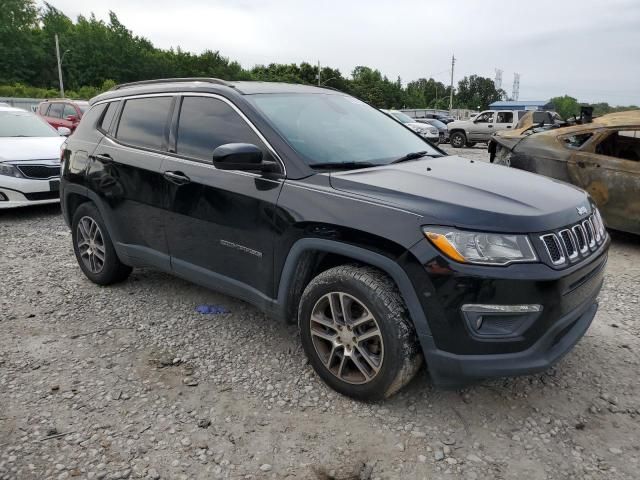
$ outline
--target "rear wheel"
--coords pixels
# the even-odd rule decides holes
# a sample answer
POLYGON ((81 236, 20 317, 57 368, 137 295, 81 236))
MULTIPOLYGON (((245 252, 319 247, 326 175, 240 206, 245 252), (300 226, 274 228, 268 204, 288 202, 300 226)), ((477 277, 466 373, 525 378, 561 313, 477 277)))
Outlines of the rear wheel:
POLYGON ((74 251, 79 265, 85 275, 93 282, 100 285, 107 285, 121 281, 127 278, 132 269, 120 262, 105 224, 96 206, 91 201, 80 205, 73 216, 72 225, 72 238, 74 251))
POLYGON ((323 272, 310 282, 303 294, 299 308, 299 320, 302 343, 311 364, 318 375, 333 389, 345 395, 362 400, 373 400, 388 397, 408 383, 413 377, 422 363, 422 357, 407 310, 395 285, 387 276, 372 268, 355 266, 339 266, 323 272))
POLYGON ((450 139, 451 146, 455 148, 461 148, 465 146, 467 142, 466 135, 462 132, 455 132, 451 134, 450 139))

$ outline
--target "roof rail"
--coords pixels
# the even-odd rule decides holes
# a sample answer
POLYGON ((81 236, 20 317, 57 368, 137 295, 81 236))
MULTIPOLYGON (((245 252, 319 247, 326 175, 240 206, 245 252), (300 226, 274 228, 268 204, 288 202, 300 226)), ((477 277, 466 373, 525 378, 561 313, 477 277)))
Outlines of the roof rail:
POLYGON ((110 90, 117 90, 130 87, 148 85, 167 83, 184 82, 204 82, 222 85, 235 88, 233 84, 224 80, 207 77, 190 77, 185 78, 172 78, 156 79, 132 82, 120 84, 115 86, 110 90))

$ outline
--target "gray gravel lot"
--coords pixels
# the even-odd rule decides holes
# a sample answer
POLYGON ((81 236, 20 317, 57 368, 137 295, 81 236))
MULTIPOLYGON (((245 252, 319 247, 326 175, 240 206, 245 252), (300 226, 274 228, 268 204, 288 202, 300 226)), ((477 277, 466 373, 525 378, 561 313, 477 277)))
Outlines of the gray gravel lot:
MULTIPOLYGON (((69 232, 56 206, 0 212, 0 479, 134 478, 169 479, 213 478, 406 479, 460 478, 465 479, 608 479, 640 477, 640 302, 640 239, 615 234, 599 311, 592 327, 573 352, 547 373, 527 377, 493 380, 459 391, 433 390, 424 369, 403 392, 382 403, 357 403, 332 392, 315 377, 301 350, 296 328, 272 321, 247 304, 151 270, 137 269, 125 283, 103 289, 84 278, 73 256, 69 232), (193 311, 198 304, 222 304, 232 313, 204 316, 193 311)), ((455 152, 486 160, 485 146, 455 152)))

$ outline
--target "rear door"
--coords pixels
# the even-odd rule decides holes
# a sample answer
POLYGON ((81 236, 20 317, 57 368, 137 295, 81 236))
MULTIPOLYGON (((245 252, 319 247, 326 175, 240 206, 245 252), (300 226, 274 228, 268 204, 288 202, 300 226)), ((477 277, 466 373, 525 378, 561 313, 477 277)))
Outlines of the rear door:
POLYGON ((130 257, 132 262, 153 265, 168 270, 170 264, 164 230, 166 210, 164 184, 161 168, 167 148, 169 123, 175 99, 172 95, 153 95, 142 97, 134 97, 115 103, 106 111, 102 128, 106 134, 90 158, 88 173, 89 188, 99 195, 101 211, 120 250, 130 257), (120 110, 114 121, 112 108, 120 110))
POLYGON ((514 122, 514 111, 497 111, 495 117, 496 117, 494 129, 496 131, 512 129, 516 122, 514 122))
POLYGON ((584 148, 576 152, 568 165, 570 176, 575 183, 588 191, 596 202, 608 226, 612 228, 640 234, 640 203, 639 199, 640 185, 640 128, 635 129, 610 129, 597 133, 591 141, 585 143, 584 148))
POLYGON ((215 148, 227 143, 251 143, 262 149, 265 158, 275 160, 275 154, 253 127, 232 103, 219 96, 190 96, 185 94, 175 121, 175 152, 164 164, 170 212, 166 218, 166 229, 173 271, 204 284, 211 284, 224 291, 226 286, 232 285, 235 290, 227 292, 249 300, 273 296, 273 252, 274 232, 273 217, 277 200, 283 184, 282 175, 219 170, 212 165, 212 155, 215 148))

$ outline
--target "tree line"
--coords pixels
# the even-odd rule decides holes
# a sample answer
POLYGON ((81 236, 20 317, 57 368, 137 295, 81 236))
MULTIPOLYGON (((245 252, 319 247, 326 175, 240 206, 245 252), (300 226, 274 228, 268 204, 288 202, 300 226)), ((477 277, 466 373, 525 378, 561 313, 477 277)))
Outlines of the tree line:
MULTIPOLYGON (((59 38, 66 95, 72 98, 89 98, 120 83, 156 78, 195 77, 214 77, 227 80, 254 80, 317 84, 319 72, 321 84, 356 96, 379 108, 428 108, 447 109, 449 104, 450 87, 432 78, 421 78, 404 85, 399 77, 392 81, 378 70, 365 66, 357 66, 347 77, 338 69, 327 66, 321 68, 307 63, 258 65, 249 69, 211 49, 197 55, 178 48, 164 49, 156 48, 149 40, 134 34, 121 23, 115 13, 110 12, 108 22, 99 20, 92 14, 88 17, 80 15, 75 22, 49 3, 45 3, 43 8, 38 8, 33 0, 4 0, 0 16, 0 96, 41 97, 56 97, 59 90, 54 38, 57 33, 59 38)), ((493 80, 475 74, 461 79, 454 90, 454 108, 483 109, 496 100, 507 99, 505 91, 495 88, 493 80)), ((599 104, 602 111, 611 108, 606 104, 599 104)))

